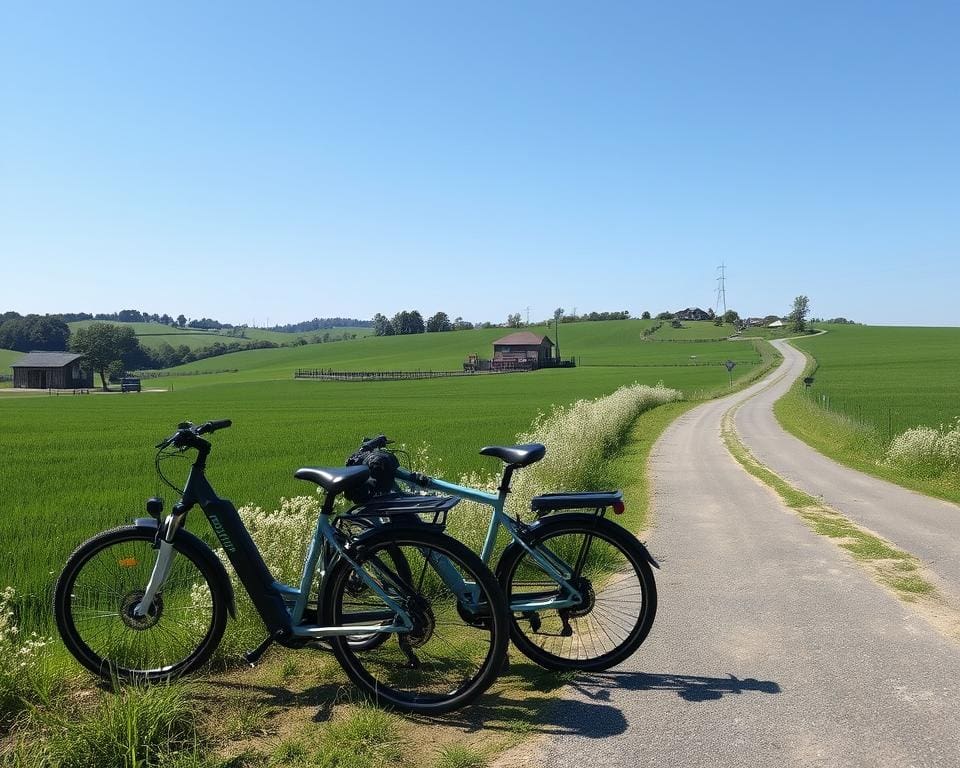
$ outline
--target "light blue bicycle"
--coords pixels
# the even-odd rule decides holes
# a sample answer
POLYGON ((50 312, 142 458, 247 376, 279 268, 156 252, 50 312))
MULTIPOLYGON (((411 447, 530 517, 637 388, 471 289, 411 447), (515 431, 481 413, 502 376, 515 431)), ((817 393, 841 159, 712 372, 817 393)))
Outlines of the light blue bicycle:
MULTIPOLYGON (((547 450, 540 444, 483 447, 480 454, 501 459, 506 465, 496 494, 467 487, 402 468, 383 435, 365 441, 347 464, 368 466, 372 476, 357 508, 368 515, 380 504, 389 505, 402 498, 398 481, 411 489, 435 491, 491 507, 492 515, 479 558, 488 565, 492 562, 499 533, 504 530, 511 540, 495 564, 494 572, 507 598, 511 613, 511 637, 518 650, 545 668, 560 670, 605 670, 627 659, 646 639, 656 615, 657 597, 652 567, 660 567, 640 540, 605 516, 608 509, 619 515, 625 510, 621 492, 544 494, 530 500, 536 520, 529 524, 504 512, 513 473, 543 458, 547 450)), ((456 579, 440 554, 430 558, 434 572, 454 591, 456 579)))

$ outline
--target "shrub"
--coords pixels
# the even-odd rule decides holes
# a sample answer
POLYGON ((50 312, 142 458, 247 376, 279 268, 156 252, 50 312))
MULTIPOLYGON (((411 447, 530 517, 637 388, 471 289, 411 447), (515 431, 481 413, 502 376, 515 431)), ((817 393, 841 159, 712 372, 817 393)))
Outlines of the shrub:
POLYGON ((518 442, 541 442, 547 447, 547 454, 541 461, 515 474, 511 504, 526 509, 531 496, 547 492, 603 490, 612 483, 607 462, 621 447, 630 428, 640 414, 657 406, 680 399, 681 393, 660 384, 654 387, 634 384, 619 388, 610 395, 591 400, 582 399, 570 405, 557 407, 549 416, 540 416, 528 432, 518 436, 518 442))
POLYGON ((885 459, 888 463, 911 470, 922 476, 936 476, 946 471, 960 469, 960 416, 950 425, 941 425, 937 428, 922 426, 909 429, 894 438, 889 445, 885 454, 885 459))

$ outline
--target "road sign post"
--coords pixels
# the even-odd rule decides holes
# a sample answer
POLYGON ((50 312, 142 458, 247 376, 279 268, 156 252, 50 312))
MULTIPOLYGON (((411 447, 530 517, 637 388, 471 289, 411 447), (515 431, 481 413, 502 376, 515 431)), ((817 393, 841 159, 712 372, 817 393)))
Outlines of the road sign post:
POLYGON ((732 371, 736 364, 733 360, 728 360, 725 362, 725 366, 728 372, 729 385, 732 389, 732 371))

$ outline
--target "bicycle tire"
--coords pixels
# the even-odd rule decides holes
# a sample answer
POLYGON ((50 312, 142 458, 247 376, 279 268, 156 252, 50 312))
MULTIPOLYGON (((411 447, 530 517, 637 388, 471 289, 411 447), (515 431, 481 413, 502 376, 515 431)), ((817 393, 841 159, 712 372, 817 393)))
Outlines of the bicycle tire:
POLYGON ((146 586, 156 555, 153 545, 157 529, 137 526, 125 526, 101 533, 79 546, 69 558, 57 581, 54 594, 54 613, 57 627, 66 647, 82 666, 103 679, 142 682, 154 682, 176 678, 198 668, 208 660, 221 640, 227 620, 229 598, 223 591, 217 574, 200 545, 185 537, 177 537, 173 545, 177 554, 170 575, 146 617, 139 621, 131 612, 138 594, 146 586), (99 622, 100 630, 80 630, 77 625, 87 626, 92 622, 99 622), (205 620, 193 609, 198 605, 210 616, 205 620), (126 644, 130 658, 123 658, 120 650, 126 644), (183 616, 183 626, 174 623, 181 612, 183 616), (140 646, 140 656, 137 664, 134 646, 140 646), (93 609, 99 613, 84 616, 82 611, 93 609), (209 607, 203 592, 204 585, 209 592, 209 607), (147 660, 155 657, 165 663, 153 664, 147 660), (188 639, 199 634, 199 641, 194 643, 188 639), (83 581, 88 579, 95 587, 88 588, 83 581), (188 648, 177 649, 179 639, 188 648), (90 597, 78 597, 85 589, 90 597), (102 562, 103 572, 95 573, 102 562))
MULTIPOLYGON (((623 556, 622 564, 616 566, 593 564, 593 569, 606 583, 599 595, 588 576, 583 589, 591 600, 584 608, 568 609, 564 620, 562 611, 520 612, 511 610, 511 638, 516 648, 537 664, 551 670, 601 671, 617 665, 633 654, 645 640, 654 622, 657 605, 656 585, 646 551, 633 535, 610 520, 589 515, 561 514, 536 524, 524 541, 533 548, 574 549, 578 546, 576 538, 562 544, 556 540, 562 536, 580 537, 585 541, 601 541, 623 556), (631 573, 636 581, 635 591, 640 595, 636 606, 618 604, 622 594, 630 587, 631 573), (605 624, 600 621, 600 610, 606 611, 605 624), (607 603, 598 608, 605 591, 607 603), (547 631, 543 631, 543 623, 549 623, 547 631)), ((509 603, 516 605, 539 588, 538 596, 559 595, 559 587, 520 545, 512 545, 504 553, 496 569, 498 579, 509 603)))
MULTIPOLYGON (((494 680, 502 667, 509 641, 509 619, 505 600, 494 577, 476 554, 460 542, 445 534, 422 527, 402 527, 387 525, 360 536, 351 548, 351 556, 359 566, 376 576, 382 585, 389 584, 398 601, 417 606, 417 614, 426 616, 404 641, 403 633, 393 634, 386 642, 367 650, 356 648, 343 636, 330 637, 333 653, 351 680, 374 702, 404 711, 425 714, 438 714, 462 707, 484 692, 494 680), (470 622, 462 616, 460 602, 452 595, 443 596, 444 586, 439 578, 426 579, 427 562, 432 553, 443 556, 460 571, 465 582, 477 584, 484 617, 470 622), (381 573, 376 553, 389 551, 400 547, 418 583, 396 586, 391 575, 381 573), (471 668, 460 683, 452 684, 443 679, 436 684, 439 690, 421 691, 404 686, 404 679, 422 677, 428 686, 433 672, 459 677, 458 661, 471 668), (442 647, 454 652, 454 661, 445 660, 446 666, 437 663, 436 649, 442 647), (421 666, 416 666, 403 651, 405 641, 421 666), (428 649, 435 637, 437 642, 428 649)), ((324 597, 321 601, 323 623, 341 627, 350 614, 345 585, 355 569, 346 559, 340 559, 333 567, 324 585, 324 597)))

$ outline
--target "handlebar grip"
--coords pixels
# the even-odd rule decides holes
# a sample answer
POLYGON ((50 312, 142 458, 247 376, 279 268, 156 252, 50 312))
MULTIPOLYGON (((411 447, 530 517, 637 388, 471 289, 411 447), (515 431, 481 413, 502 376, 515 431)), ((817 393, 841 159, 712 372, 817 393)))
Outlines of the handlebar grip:
POLYGON ((211 420, 200 426, 197 430, 197 434, 205 434, 214 432, 220 429, 227 428, 232 425, 232 421, 228 419, 224 419, 220 420, 211 420))
POLYGON ((364 440, 361 445, 360 451, 373 451, 385 447, 390 442, 384 434, 381 434, 376 437, 364 440))

